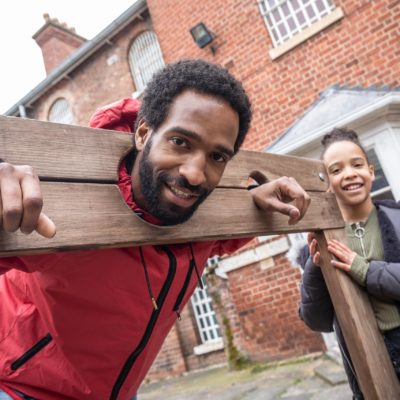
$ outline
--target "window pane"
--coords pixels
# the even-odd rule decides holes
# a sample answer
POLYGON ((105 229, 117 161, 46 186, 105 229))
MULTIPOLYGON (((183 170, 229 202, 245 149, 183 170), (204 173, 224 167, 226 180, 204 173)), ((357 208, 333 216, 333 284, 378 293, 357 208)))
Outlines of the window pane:
POLYGON ((137 91, 143 91, 155 72, 164 66, 164 63, 161 51, 156 35, 151 31, 146 31, 138 36, 134 41, 130 49, 129 56, 129 60, 131 71, 137 91))
POLYGON ((49 112, 48 119, 50 122, 54 122, 68 124, 74 124, 74 119, 73 115, 72 110, 68 101, 64 98, 60 98, 55 101, 51 107, 49 112))
POLYGON ((263 17, 269 32, 273 40, 274 46, 278 46, 312 24, 318 21, 334 10, 334 6, 331 1, 323 0, 282 0, 278 1, 266 0, 261 0, 259 3, 260 12, 263 17))
POLYGON ((389 184, 386 177, 385 176, 383 170, 376 153, 374 149, 373 148, 368 150, 367 149, 367 154, 370 164, 374 164, 375 174, 375 179, 372 185, 372 192, 374 192, 380 190, 384 188, 389 187, 389 184))
POLYGON ((207 286, 206 281, 202 278, 204 289, 197 288, 192 298, 192 304, 194 313, 202 342, 205 343, 210 340, 214 340, 221 337, 220 329, 212 305, 212 300, 209 295, 207 286), (194 300, 197 296, 198 302, 195 304, 194 300))
POLYGON ((306 7, 307 14, 311 21, 316 17, 314 10, 311 5, 310 5, 306 7))

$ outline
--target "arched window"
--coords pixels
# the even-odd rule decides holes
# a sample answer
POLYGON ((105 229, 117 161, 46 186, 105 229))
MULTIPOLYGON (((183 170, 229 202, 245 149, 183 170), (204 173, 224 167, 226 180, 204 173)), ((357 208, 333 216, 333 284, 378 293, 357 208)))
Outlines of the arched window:
POLYGON ((50 122, 54 122, 66 124, 74 124, 74 119, 71 107, 67 100, 64 98, 58 98, 52 105, 49 112, 48 119, 50 122))
POLYGON ((160 47, 155 33, 151 31, 145 31, 136 38, 132 44, 129 53, 129 61, 131 72, 133 77, 137 92, 142 92, 152 77, 154 73, 164 66, 164 63, 160 47))

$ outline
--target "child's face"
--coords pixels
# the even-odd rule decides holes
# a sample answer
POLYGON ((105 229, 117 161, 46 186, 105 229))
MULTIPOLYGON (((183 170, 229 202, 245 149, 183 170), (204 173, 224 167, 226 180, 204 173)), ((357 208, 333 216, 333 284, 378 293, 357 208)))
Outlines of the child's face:
POLYGON ((352 206, 356 207, 362 204, 370 198, 370 193, 373 181, 375 177, 373 164, 369 166, 365 155, 358 145, 349 141, 338 141, 329 146, 324 155, 324 163, 328 173, 330 186, 330 191, 334 193, 339 203, 348 206, 352 206))

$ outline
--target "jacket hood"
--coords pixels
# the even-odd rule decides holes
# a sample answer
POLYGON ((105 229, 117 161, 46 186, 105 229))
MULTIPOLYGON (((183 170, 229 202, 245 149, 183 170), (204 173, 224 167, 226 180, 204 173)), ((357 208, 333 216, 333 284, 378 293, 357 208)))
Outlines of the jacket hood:
POLYGON ((113 130, 130 133, 134 133, 134 127, 138 114, 140 106, 140 102, 137 100, 129 98, 125 98, 118 101, 97 109, 90 119, 89 126, 93 128, 97 128, 113 130))
MULTIPOLYGON (((129 133, 133 133, 134 127, 138 114, 140 106, 140 102, 137 100, 129 98, 125 98, 118 101, 97 109, 90 119, 89 126, 92 128, 109 129, 129 133)), ((131 177, 128 172, 124 160, 119 167, 119 179, 118 186, 125 202, 137 215, 141 217, 147 222, 157 225, 161 225, 161 222, 155 217, 148 212, 140 208, 133 199, 132 192, 132 186, 131 177)))

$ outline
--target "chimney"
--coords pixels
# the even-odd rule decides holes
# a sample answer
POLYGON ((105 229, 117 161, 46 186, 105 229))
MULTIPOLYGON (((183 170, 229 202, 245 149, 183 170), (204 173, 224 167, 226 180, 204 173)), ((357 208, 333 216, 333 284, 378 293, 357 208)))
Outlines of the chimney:
POLYGON ((51 18, 47 13, 43 15, 45 23, 32 37, 37 43, 42 50, 43 58, 47 75, 55 68, 59 65, 66 59, 78 48, 86 41, 86 39, 76 34, 75 29, 68 27, 65 23, 61 23, 55 18, 51 18))

